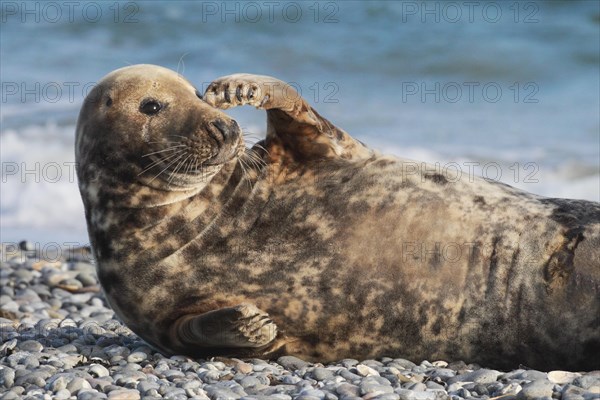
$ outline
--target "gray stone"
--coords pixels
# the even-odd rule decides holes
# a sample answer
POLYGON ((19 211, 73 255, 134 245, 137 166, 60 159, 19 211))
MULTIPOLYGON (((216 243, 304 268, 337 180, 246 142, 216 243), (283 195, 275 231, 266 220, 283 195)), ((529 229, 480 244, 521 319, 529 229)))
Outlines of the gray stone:
POLYGON ((98 284, 98 279, 97 281, 96 275, 85 272, 81 272, 74 278, 77 279, 84 287, 95 286, 98 284))
POLYGON ((370 395, 363 396, 363 400, 399 400, 401 396, 395 393, 387 393, 385 394, 378 395, 374 397, 370 395))
POLYGON ((138 400, 141 398, 140 394, 137 390, 129 389, 116 389, 118 390, 113 390, 108 393, 108 399, 115 400, 138 400))
POLYGON ((432 370, 429 375, 432 379, 438 378, 442 380, 442 381, 446 381, 456 375, 456 373, 454 370, 447 368, 437 368, 433 370, 432 370))
POLYGON ((127 361, 133 363, 138 363, 145 360, 147 358, 147 354, 143 352, 134 352, 128 355, 127 357, 127 361))
POLYGON ((487 387, 485 385, 481 384, 475 384, 472 390, 475 393, 481 396, 485 395, 489 395, 489 391, 487 387))
POLYGON ((57 392, 53 394, 52 398, 56 400, 65 400, 70 398, 71 397, 71 393, 66 389, 62 389, 57 392))
POLYGON ((290 370, 291 371, 301 369, 306 367, 310 365, 309 363, 300 359, 296 357, 290 356, 281 356, 277 361, 277 363, 281 365, 286 369, 290 370))
POLYGON ((360 386, 360 390, 362 395, 372 394, 379 395, 386 394, 395 392, 391 386, 387 385, 381 385, 373 383, 366 383, 362 382, 360 386))
POLYGON ((95 274, 96 271, 95 266, 89 263, 85 262, 72 262, 70 263, 69 264, 69 270, 74 271, 86 272, 88 273, 95 274))
POLYGON ((516 395, 518 393, 522 390, 522 388, 520 384, 516 382, 512 382, 507 385, 502 387, 494 392, 494 396, 516 395))
POLYGON ((33 242, 25 240, 19 242, 19 246, 20 250, 27 252, 30 252, 35 250, 35 246, 33 242))
POLYGON ((128 388, 132 388, 136 386, 138 381, 146 379, 146 375, 143 373, 138 371, 134 371, 123 369, 118 373, 116 373, 113 377, 116 385, 120 386, 124 386, 128 388))
POLYGON ((59 374, 49 379, 46 388, 54 392, 57 392, 61 390, 66 389, 68 381, 69 381, 65 374, 59 374))
POLYGON ((158 389, 160 385, 156 382, 155 382, 148 380, 140 380, 137 385, 136 388, 141 394, 147 394, 145 393, 152 389, 156 390, 158 389))
POLYGON ((228 391, 235 394, 240 397, 247 395, 247 394, 241 385, 234 381, 220 381, 213 384, 208 385, 204 386, 205 391, 210 395, 211 391, 222 391, 220 390, 228 391))
POLYGON ((362 381, 363 378, 359 375, 355 374, 350 371, 346 369, 342 369, 339 373, 340 376, 345 379, 351 383, 358 382, 362 381))
POLYGON ((315 380, 320 381, 328 380, 333 379, 334 375, 333 371, 330 370, 325 368, 317 367, 312 370, 311 375, 315 380))
POLYGON ((205 371, 199 372, 199 377, 203 382, 208 383, 215 383, 219 381, 220 381, 220 374, 218 371, 212 370, 207 370, 209 371, 205 371))
POLYGON ((3 400, 16 400, 21 398, 19 394, 15 393, 15 392, 10 391, 3 394, 1 398, 3 400))
POLYGON ((295 375, 288 374, 281 377, 280 378, 281 383, 288 385, 294 385, 303 380, 299 377, 295 375))
POLYGON ((561 394, 561 399, 568 400, 590 400, 594 399, 595 400, 600 399, 600 390, 589 391, 582 388, 578 386, 572 384, 568 384, 563 387, 561 394))
POLYGON ((89 368, 88 370, 90 374, 91 375, 97 377, 104 377, 109 376, 109 370, 105 367, 99 364, 92 364, 89 368))
POLYGON ((445 390, 444 386, 432 381, 428 381, 424 384, 426 384, 427 389, 434 390, 445 390))
POLYGON ((15 381, 15 385, 22 386, 26 387, 30 385, 34 385, 41 388, 46 385, 45 379, 49 377, 50 374, 46 373, 42 371, 37 370, 35 371, 27 371, 28 373, 18 377, 15 381))
POLYGON ((308 389, 303 389, 296 398, 300 398, 304 397, 305 398, 324 399, 325 398, 325 394, 322 390, 310 388, 308 389))
POLYGON ((239 383, 245 390, 248 393, 252 393, 257 390, 259 390, 267 386, 262 382, 254 376, 246 376, 240 380, 239 383))
POLYGON ((104 351, 109 357, 113 357, 117 356, 124 357, 128 356, 130 354, 130 350, 128 348, 120 346, 114 345, 112 345, 105 348, 104 351))
POLYGON ((92 389, 88 390, 83 389, 78 392, 77 396, 77 400, 89 400, 102 399, 106 399, 107 395, 96 390, 92 389))
POLYGON ((448 379, 447 382, 449 385, 456 382, 472 382, 484 384, 489 383, 495 382, 502 373, 498 371, 494 370, 486 369, 480 369, 474 371, 459 375, 453 377, 448 379))
POLYGON ((220 387, 212 387, 210 385, 204 388, 209 397, 213 400, 223 400, 238 399, 243 396, 230 390, 226 388, 220 387))
POLYGON ((460 388, 460 389, 450 392, 449 390, 449 393, 456 395, 461 398, 467 398, 471 397, 471 395, 470 391, 465 388, 460 388))
POLYGON ((165 392, 163 395, 163 398, 168 399, 187 399, 187 395, 185 389, 174 387, 169 387, 165 392))
POLYGON ((552 396, 554 384, 547 380, 537 380, 526 384, 522 388, 522 389, 517 395, 517 399, 520 400, 547 399, 550 399, 552 396))
POLYGON ((396 389, 396 392, 399 396, 399 400, 437 400, 437 395, 433 392, 415 392, 410 390, 404 389, 396 389))
POLYGON ((7 366, 4 366, 0 368, 0 386, 10 389, 14 384, 15 376, 15 370, 7 366))
POLYGON ((32 352, 41 352, 43 349, 43 345, 37 341, 33 340, 28 340, 18 344, 18 348, 23 351, 32 352))
POLYGON ((8 366, 13 368, 19 365, 23 366, 27 369, 36 369, 39 365, 39 360, 28 352, 19 351, 8 356, 6 359, 8 366))
POLYGON ((254 395, 267 396, 275 395, 280 394, 286 394, 290 395, 295 393, 299 390, 296 386, 292 385, 277 385, 275 386, 270 386, 256 392, 254 395))
POLYGON ((395 358, 392 362, 387 365, 390 366, 394 366, 398 368, 399 367, 402 369, 411 369, 417 366, 416 365, 416 364, 408 360, 400 358, 395 358))
POLYGON ((522 370, 518 373, 514 373, 504 374, 500 377, 503 378, 510 379, 523 380, 532 381, 539 380, 543 380, 547 379, 547 373, 535 370, 522 370))
POLYGON ((600 374, 589 373, 589 374, 584 375, 573 380, 573 384, 587 390, 593 387, 598 387, 600 390, 600 374))
POLYGON ((79 290, 83 288, 83 284, 78 280, 73 278, 68 278, 70 279, 64 279, 59 282, 59 286, 60 286, 70 291, 75 291, 79 290))
POLYGON ((336 393, 340 395, 340 396, 353 397, 359 397, 360 395, 360 389, 358 386, 347 383, 342 383, 335 389, 336 393))
POLYGON ((77 394, 81 389, 91 389, 91 385, 85 380, 79 377, 74 377, 71 381, 67 383, 66 388, 68 390, 73 394, 77 394))
POLYGON ((418 391, 424 391, 427 389, 426 385, 420 382, 416 382, 418 383, 407 383, 405 388, 415 392, 418 391))
POLYGON ((74 303, 80 304, 84 304, 91 300, 91 299, 94 295, 94 293, 77 293, 79 294, 74 294, 69 298, 69 302, 74 303))
POLYGON ((355 367, 357 371, 358 374, 365 377, 370 376, 379 376, 379 372, 373 368, 363 364, 360 364, 355 367))

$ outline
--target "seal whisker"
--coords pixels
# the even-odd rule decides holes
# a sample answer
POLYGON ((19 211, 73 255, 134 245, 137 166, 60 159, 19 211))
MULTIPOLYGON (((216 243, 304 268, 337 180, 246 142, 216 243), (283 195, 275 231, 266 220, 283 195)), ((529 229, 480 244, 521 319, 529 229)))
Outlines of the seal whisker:
POLYGON ((265 165, 266 167, 266 162, 254 152, 250 151, 243 154, 245 158, 253 164, 257 169, 262 169, 265 165))
POLYGON ((261 168, 261 167, 255 160, 250 157, 246 156, 245 159, 245 161, 247 161, 246 165, 252 165, 255 169, 260 170, 261 168))
POLYGON ((263 146, 258 143, 255 143, 253 147, 256 147, 264 151, 265 153, 269 154, 269 151, 263 146))
POLYGON ((188 139, 190 138, 180 135, 167 135, 170 137, 175 137, 184 139, 188 139))
POLYGON ((138 174, 138 176, 148 171, 159 164, 168 160, 176 156, 181 153, 181 151, 173 154, 167 155, 166 157, 160 158, 156 160, 153 162, 138 174))
POLYGON ((184 175, 188 175, 190 171, 190 167, 191 167, 193 161, 193 157, 195 157, 195 155, 194 154, 190 154, 189 158, 188 156, 189 162, 186 162, 186 164, 184 170, 184 175))
POLYGON ((185 160, 185 158, 182 159, 180 156, 180 159, 176 166, 170 173, 167 182, 170 186, 171 183, 173 178, 182 164, 185 160))
POLYGON ((248 189, 252 190, 252 185, 250 179, 249 180, 248 166, 243 159, 243 157, 240 157, 239 162, 240 160, 240 166, 242 170, 242 180, 245 181, 248 186, 248 189))
POLYGON ((148 144, 158 144, 165 145, 163 144, 170 145, 177 144, 181 144, 181 142, 179 141, 149 141, 148 144))
POLYGON ((170 185, 173 178, 178 171, 187 161, 192 155, 193 154, 188 154, 188 156, 181 161, 179 163, 176 167, 171 173, 169 178, 168 183, 170 185))
POLYGON ((194 169, 193 167, 194 172, 198 172, 198 159, 197 155, 194 155, 194 169))
POLYGON ((240 160, 245 166, 249 167, 250 165, 248 164, 252 162, 252 160, 246 155, 248 154, 244 153, 240 156, 240 160))
POLYGON ((182 157, 183 157, 185 153, 181 153, 175 160, 171 161, 167 166, 151 179, 148 183, 150 183, 154 180, 164 172, 172 165, 176 162, 182 157))
POLYGON ((152 155, 174 150, 177 148, 182 147, 186 147, 186 145, 181 144, 179 145, 173 146, 165 149, 149 153, 142 156, 142 157, 146 157, 152 155))

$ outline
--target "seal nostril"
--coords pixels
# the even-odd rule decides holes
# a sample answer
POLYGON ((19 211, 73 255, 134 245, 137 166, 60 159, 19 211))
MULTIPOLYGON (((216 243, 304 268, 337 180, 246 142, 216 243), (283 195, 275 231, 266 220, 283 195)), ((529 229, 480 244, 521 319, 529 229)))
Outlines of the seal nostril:
POLYGON ((222 142, 226 142, 230 137, 230 130, 229 128, 223 120, 218 119, 218 120, 213 121, 212 124, 217 130, 220 134, 221 135, 220 140, 222 142))

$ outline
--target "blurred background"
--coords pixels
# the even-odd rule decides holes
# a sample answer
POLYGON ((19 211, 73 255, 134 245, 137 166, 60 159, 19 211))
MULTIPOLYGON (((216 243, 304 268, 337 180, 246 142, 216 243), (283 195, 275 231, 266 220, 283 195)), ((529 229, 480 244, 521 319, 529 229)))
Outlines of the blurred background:
MULTIPOLYGON (((179 71, 201 90, 215 77, 238 72, 271 75, 293 84, 320 113, 362 141, 383 152, 428 162, 462 174, 462 180, 475 173, 545 196, 600 200, 600 1, 478 1, 474 2, 412 1, 300 1, 198 2, 185 1, 83 2, 1 2, 0 63, 2 94, 0 122, 2 173, 0 212, 2 243, 22 240, 87 243, 84 215, 74 172, 74 130, 81 102, 96 81, 113 69, 137 63, 157 64, 179 71)), ((264 137, 265 113, 249 108, 229 111, 246 131, 264 137)))

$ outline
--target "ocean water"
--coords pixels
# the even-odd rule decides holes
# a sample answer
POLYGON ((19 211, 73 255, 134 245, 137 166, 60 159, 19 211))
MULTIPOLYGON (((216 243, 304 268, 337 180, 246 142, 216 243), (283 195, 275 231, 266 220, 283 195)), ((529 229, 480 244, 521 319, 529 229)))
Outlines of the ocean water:
MULTIPOLYGON (((12 242, 27 238, 38 243, 87 243, 84 216, 74 173, 73 132, 82 99, 96 81, 115 68, 138 63, 158 64, 179 71, 201 89, 218 76, 239 72, 271 75, 293 84, 320 113, 367 144, 383 152, 423 161, 463 174, 463 180, 471 174, 483 175, 544 196, 600 200, 600 3, 596 1, 479 1, 475 2, 413 1, 373 1, 177 2, 140 1, 128 2, 4 2, 0 4, 1 144, 2 178, 0 195, 1 241, 12 242)), ((265 113, 251 108, 230 111, 245 130, 260 138, 264 135, 265 113)))

